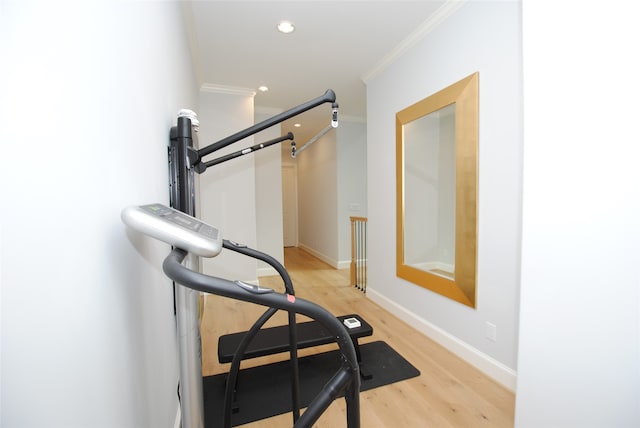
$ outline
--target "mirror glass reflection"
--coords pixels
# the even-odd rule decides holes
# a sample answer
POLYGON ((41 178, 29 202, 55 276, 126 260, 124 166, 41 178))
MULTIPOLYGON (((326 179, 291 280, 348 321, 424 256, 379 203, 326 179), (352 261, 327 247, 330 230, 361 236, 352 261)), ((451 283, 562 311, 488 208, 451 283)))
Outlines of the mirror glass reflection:
POLYGON ((404 125, 404 151, 405 155, 404 174, 405 197, 404 264, 450 279, 454 279, 455 259, 455 104, 454 103, 404 125))

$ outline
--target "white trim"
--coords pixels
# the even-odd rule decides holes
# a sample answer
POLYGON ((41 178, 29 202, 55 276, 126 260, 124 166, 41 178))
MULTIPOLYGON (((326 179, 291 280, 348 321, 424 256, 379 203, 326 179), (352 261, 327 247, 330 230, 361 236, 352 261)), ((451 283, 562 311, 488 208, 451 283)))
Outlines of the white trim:
POLYGON ((361 76, 361 80, 366 84, 383 71, 417 43, 421 40, 430 32, 436 28, 463 5, 468 0, 448 0, 424 22, 406 38, 400 43, 380 61, 368 72, 361 76))
POLYGON ((344 260, 342 261, 338 261, 337 265, 337 269, 350 269, 351 264, 351 260, 344 260))
POLYGON ((200 88, 200 92, 205 92, 214 93, 234 95, 247 96, 253 97, 256 95, 256 91, 251 89, 239 87, 235 87, 215 84, 208 83, 204 83, 200 88))
POLYGON ((338 262, 335 260, 299 242, 298 247, 300 248, 333 267, 337 269, 338 269, 338 262))
POLYGON ((454 265, 445 263, 438 261, 433 261, 429 262, 425 262, 410 264, 410 266, 420 270, 426 271, 439 270, 452 274, 455 272, 454 265))
POLYGON ((517 372, 445 331, 423 319, 379 293, 369 287, 366 296, 376 303, 396 316, 411 325, 426 336, 433 340, 478 369, 511 391, 516 392, 517 372))

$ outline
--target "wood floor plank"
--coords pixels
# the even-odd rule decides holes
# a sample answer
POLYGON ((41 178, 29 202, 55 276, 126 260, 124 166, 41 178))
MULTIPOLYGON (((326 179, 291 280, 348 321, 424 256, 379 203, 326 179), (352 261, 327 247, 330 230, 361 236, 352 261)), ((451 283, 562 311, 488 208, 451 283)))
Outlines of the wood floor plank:
MULTIPOLYGON (((483 427, 500 428, 513 426, 515 399, 514 394, 438 344, 371 301, 360 291, 349 285, 349 271, 335 269, 299 248, 285 248, 285 265, 292 278, 297 296, 316 302, 336 315, 358 313, 374 327, 373 336, 361 339, 361 343, 383 340, 421 371, 421 376, 361 393, 361 427, 483 427)), ((218 364, 217 359, 217 340, 220 335, 247 330, 266 308, 215 296, 206 296, 201 325, 203 372, 205 376, 228 371, 229 364, 218 364)), ((344 399, 335 401, 321 417, 315 427, 346 427, 344 399)), ((243 426, 264 428, 292 426, 292 418, 289 413, 249 424, 243 426)), ((288 353, 243 361, 242 368, 251 367, 287 359, 288 353)), ((260 277, 260 285, 283 290, 282 281, 279 277, 260 277)), ((302 356, 337 348, 334 344, 299 351, 302 356)), ((287 321, 287 313, 278 313, 266 326, 284 325, 287 321)), ((305 321, 307 317, 299 316, 298 320, 305 321)))

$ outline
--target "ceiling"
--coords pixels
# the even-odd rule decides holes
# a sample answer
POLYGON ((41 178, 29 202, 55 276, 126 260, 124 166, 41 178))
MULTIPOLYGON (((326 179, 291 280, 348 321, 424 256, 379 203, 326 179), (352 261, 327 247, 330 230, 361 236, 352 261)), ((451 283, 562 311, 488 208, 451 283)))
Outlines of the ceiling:
MULTIPOLYGON (((380 1, 204 1, 186 1, 185 9, 199 85, 207 84, 256 91, 254 103, 257 111, 273 112, 284 111, 322 95, 329 88, 335 91, 339 105, 339 118, 364 122, 366 115, 366 89, 364 81, 385 63, 385 59, 397 52, 416 31, 445 4, 446 0, 380 1), (275 26, 284 20, 294 23, 296 30, 290 34, 279 33, 275 26), (270 89, 266 92, 257 91, 262 84, 270 89)), ((328 125, 331 119, 331 104, 324 105, 283 122, 282 133, 293 132, 299 147, 328 125), (300 128, 293 128, 293 122, 302 123, 300 128)))

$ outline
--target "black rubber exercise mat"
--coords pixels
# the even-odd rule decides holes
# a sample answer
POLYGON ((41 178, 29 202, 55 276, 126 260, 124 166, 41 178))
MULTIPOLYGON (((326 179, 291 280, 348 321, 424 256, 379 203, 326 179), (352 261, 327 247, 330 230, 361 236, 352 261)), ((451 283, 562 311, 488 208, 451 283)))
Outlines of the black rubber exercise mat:
MULTIPOLYGON (((237 410, 232 417, 232 425, 236 426, 284 413, 291 412, 290 361, 284 361, 258 367, 240 370, 235 406, 237 410)), ((379 341, 360 345, 362 357, 361 367, 372 377, 361 380, 361 392, 414 377, 419 376, 420 372, 404 358, 383 341, 379 341)), ((302 408, 306 407, 340 367, 338 350, 299 358, 300 382, 300 399, 302 408)), ((203 378, 205 417, 205 428, 217 428, 222 426, 224 393, 227 373, 203 378)))

